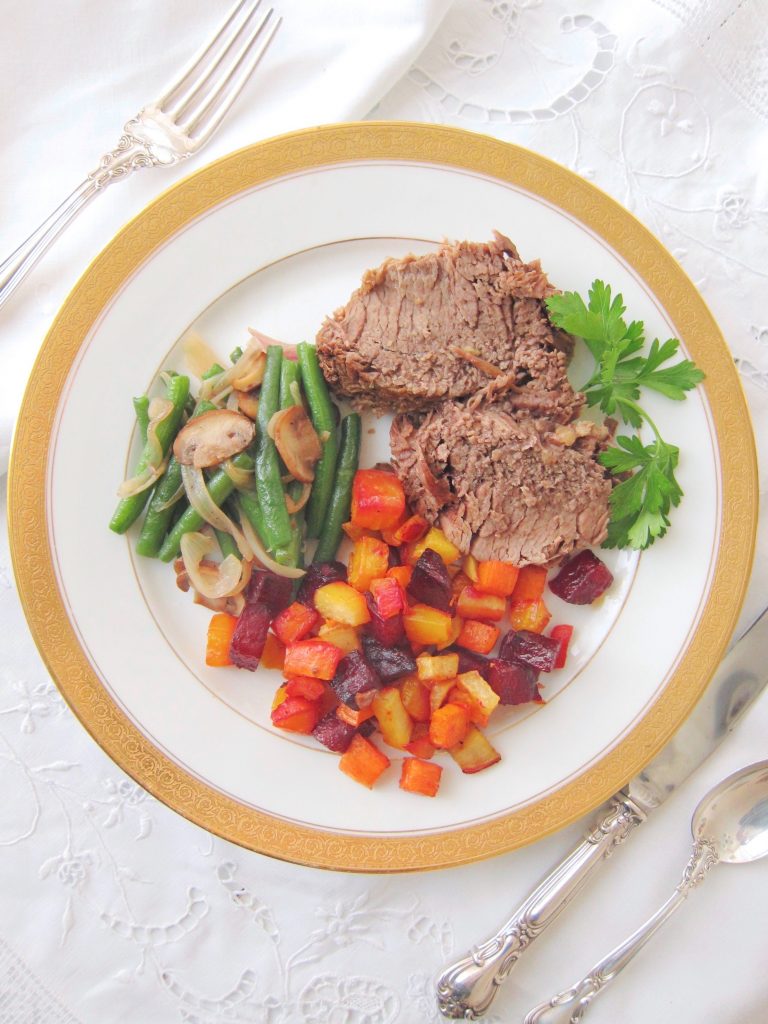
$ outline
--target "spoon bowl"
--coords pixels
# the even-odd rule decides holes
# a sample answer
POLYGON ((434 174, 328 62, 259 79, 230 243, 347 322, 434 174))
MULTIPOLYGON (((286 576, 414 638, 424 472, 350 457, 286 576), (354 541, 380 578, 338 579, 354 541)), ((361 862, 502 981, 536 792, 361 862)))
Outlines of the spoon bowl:
POLYGON ((747 767, 725 779, 705 796, 695 810, 692 820, 692 832, 694 840, 707 841, 715 848, 719 861, 725 863, 747 863, 768 855, 768 761, 762 761, 747 767))

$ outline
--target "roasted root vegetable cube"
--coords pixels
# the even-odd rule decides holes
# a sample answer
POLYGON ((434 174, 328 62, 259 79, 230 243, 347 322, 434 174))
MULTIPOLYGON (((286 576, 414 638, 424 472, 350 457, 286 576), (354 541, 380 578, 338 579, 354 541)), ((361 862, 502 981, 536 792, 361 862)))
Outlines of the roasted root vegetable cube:
POLYGON ((510 632, 505 635, 500 650, 500 658, 528 665, 537 671, 548 672, 553 669, 560 649, 559 641, 550 637, 546 637, 530 631, 521 630, 517 632, 510 632))
POLYGON ((245 599, 247 604, 259 603, 266 606, 273 617, 285 608, 291 603, 292 587, 292 580, 264 570, 255 570, 252 574, 245 592, 245 599))
POLYGON ((460 767, 463 772, 469 774, 476 773, 489 767, 501 760, 501 756, 477 727, 470 725, 463 740, 449 750, 450 754, 460 767))
POLYGON ((480 708, 482 715, 486 720, 496 708, 500 701, 499 695, 495 692, 486 680, 476 671, 471 671, 457 676, 456 684, 459 689, 467 694, 472 701, 480 708))
POLYGON ((321 718, 313 730, 312 735, 330 750, 341 753, 347 749, 356 732, 356 727, 338 718, 335 711, 330 711, 321 718))
POLYGON ((389 547, 384 541, 368 536, 362 536, 354 545, 349 562, 348 581, 351 586, 361 592, 369 590, 372 580, 384 577, 389 567, 389 547))
POLYGON ((406 650, 400 647, 386 647, 380 643, 372 636, 363 636, 363 645, 365 657, 383 682, 387 683, 416 671, 416 662, 412 655, 406 650))
POLYGON ((613 576, 604 563, 592 551, 584 550, 566 562, 549 584, 552 592, 567 602, 575 604, 590 604, 603 594, 613 581, 613 576))
POLYGON ((447 638, 435 645, 439 652, 446 648, 455 644, 461 632, 463 625, 463 621, 459 616, 454 616, 451 620, 451 627, 447 638))
POLYGON ((448 612, 450 608, 452 592, 451 580, 448 574, 446 566, 439 554, 431 549, 426 549, 413 566, 413 573, 407 589, 407 593, 410 600, 416 603, 422 603, 448 612))
POLYGON ((436 748, 449 749, 460 743, 466 735, 469 725, 469 713, 466 707, 456 704, 446 703, 437 709, 432 715, 429 725, 429 739, 436 748))
POLYGON ((504 598, 491 594, 482 592, 474 586, 467 586, 460 592, 456 607, 457 612, 463 619, 475 619, 495 621, 502 621, 506 608, 506 602, 504 598))
POLYGON ((359 708, 354 708, 342 703, 338 705, 334 712, 339 719, 355 728, 359 728, 363 723, 374 717, 374 712, 372 704, 359 708))
POLYGON ((412 515, 401 522, 394 527, 383 532, 383 539, 392 546, 397 547, 407 543, 412 543, 420 539, 429 529, 429 523, 421 515, 412 515))
POLYGON ((414 722, 411 739, 405 749, 411 754, 418 758, 427 760, 433 757, 436 749, 429 739, 429 728, 427 723, 419 722, 414 722))
POLYGON ((452 619, 448 613, 424 604, 414 604, 404 615, 404 626, 407 638, 413 643, 441 646, 451 642, 452 628, 452 619))
POLYGON ((509 615, 511 627, 515 630, 527 630, 531 632, 540 633, 545 629, 551 618, 551 614, 542 599, 530 601, 522 601, 513 599, 510 605, 509 615))
POLYGON ((462 570, 473 583, 477 583, 479 577, 478 568, 478 561, 473 555, 466 555, 462 562, 462 570))
POLYGON ((489 654, 497 642, 500 632, 498 628, 490 624, 475 620, 468 620, 463 622, 461 631, 456 641, 458 645, 468 650, 484 655, 489 654))
POLYGON ((416 658, 418 678, 428 685, 454 678, 458 674, 459 664, 459 656, 453 652, 448 654, 434 655, 421 654, 416 658))
POLYGON ((430 697, 428 688, 421 682, 417 675, 407 675, 400 683, 401 698, 406 711, 415 722, 427 723, 430 717, 430 697))
POLYGON ((455 679, 451 679, 432 685, 429 689, 430 711, 430 718, 434 712, 444 704, 447 699, 448 695, 455 685, 455 679))
POLYGON ((314 595, 317 588, 338 580, 347 581, 347 570, 345 565, 338 561, 310 563, 301 581, 297 594, 297 600, 311 608, 314 608, 314 595))
POLYGON ((539 696, 537 681, 537 672, 529 666, 498 659, 492 659, 489 664, 488 681, 495 692, 499 695, 501 704, 506 705, 516 705, 538 700, 539 696))
POLYGON ((407 561, 413 566, 427 549, 435 551, 442 559, 445 564, 450 565, 460 557, 460 551, 446 536, 438 527, 431 527, 426 534, 413 544, 408 546, 408 556, 407 561))
POLYGON ((273 633, 268 633, 264 648, 260 662, 261 667, 269 669, 275 669, 282 670, 284 665, 285 653, 285 646, 273 633))
POLYGON ((232 634, 229 654, 231 662, 239 667, 254 670, 258 667, 266 642, 272 612, 266 605, 260 603, 246 604, 238 618, 236 626, 232 634))
POLYGON ((351 511, 351 521, 353 525, 372 530, 384 530, 395 526, 402 519, 405 509, 405 496, 402 484, 394 473, 381 469, 357 470, 353 481, 351 511))
POLYGON ((224 613, 217 613, 211 618, 207 632, 206 651, 205 663, 212 667, 223 667, 231 665, 230 654, 230 645, 238 620, 235 616, 224 613))
POLYGON ((413 567, 406 565, 390 567, 387 572, 387 577, 396 579, 404 591, 408 586, 412 577, 413 567))
POLYGON ((308 639, 293 642, 287 646, 284 667, 284 671, 287 677, 300 676, 309 676, 320 679, 329 680, 333 679, 337 668, 343 656, 343 652, 336 646, 325 641, 314 639, 308 639))
POLYGON ((573 633, 573 626, 563 624, 554 626, 550 632, 551 638, 557 640, 560 646, 553 668, 558 669, 565 666, 569 644, 573 633))
POLYGON ((344 654, 361 650, 361 642, 357 630, 351 626, 329 620, 320 626, 317 633, 318 638, 332 644, 342 650, 344 654))
POLYGON ((342 529, 345 534, 351 541, 355 542, 364 536, 379 537, 378 531, 373 531, 360 526, 356 525, 351 522, 342 523, 342 529))
POLYGON ((466 587, 471 586, 473 582, 465 572, 460 571, 453 576, 451 583, 451 604, 455 607, 462 592, 466 587))
POLYGON ((284 646, 308 636, 321 620, 318 612, 297 601, 290 605, 275 617, 272 624, 272 629, 284 646))
POLYGON ((380 676, 365 657, 357 651, 353 651, 344 657, 339 664, 333 679, 332 686, 340 701, 354 708, 360 707, 357 698, 359 694, 378 689, 382 683, 380 676))
POLYGON ((410 739, 412 730, 412 721, 402 702, 400 691, 397 687, 386 687, 376 692, 372 706, 383 739, 390 745, 399 749, 403 749, 410 739))
POLYGON ((427 762, 411 757, 403 760, 399 785, 401 789, 433 798, 438 792, 442 771, 441 765, 431 762, 427 762))
POLYGON ((479 654, 463 648, 456 648, 455 651, 459 657, 459 672, 461 673, 474 670, 478 671, 480 675, 487 680, 488 676, 489 659, 479 654))
POLYGON ((288 731, 305 734, 311 734, 317 724, 320 716, 320 709, 317 703, 298 696, 294 697, 289 696, 271 712, 272 725, 288 731))
POLYGON ((381 579, 376 579, 371 582, 370 589, 379 617, 386 620, 403 612, 406 606, 406 601, 404 592, 398 580, 388 575, 381 579))
POLYGON ((342 771, 356 781, 370 788, 391 763, 388 757, 366 738, 357 733, 352 738, 345 752, 340 759, 339 766, 342 771))
POLYGON ((497 560, 479 561, 478 566, 477 588, 483 592, 506 598, 513 593, 519 574, 519 568, 509 563, 497 560))
POLYGON ((399 612, 388 618, 384 618, 380 615, 374 596, 370 592, 365 595, 370 616, 370 622, 366 629, 378 643, 387 648, 396 646, 402 643, 405 638, 403 619, 403 614, 399 612))
POLYGON ((286 693, 287 687, 285 683, 276 690, 272 700, 271 709, 272 711, 287 699, 288 694, 286 693))
POLYGON ((530 565, 521 568, 512 595, 512 601, 536 601, 543 595, 548 573, 547 567, 530 565))
POLYGON ((314 600, 317 611, 325 618, 351 626, 360 626, 370 621, 370 615, 364 595, 346 582, 336 581, 321 587, 315 591, 314 600))
POLYGON ((321 680, 309 677, 298 676, 288 680, 285 685, 285 691, 288 697, 302 697, 307 700, 312 701, 318 701, 323 697, 326 691, 326 684, 321 680))

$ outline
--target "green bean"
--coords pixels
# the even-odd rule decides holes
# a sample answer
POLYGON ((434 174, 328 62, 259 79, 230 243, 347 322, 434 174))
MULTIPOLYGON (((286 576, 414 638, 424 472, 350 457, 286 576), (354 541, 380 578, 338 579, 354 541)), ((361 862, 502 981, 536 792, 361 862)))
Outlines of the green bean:
MULTIPOLYGON (((147 557, 157 557, 172 520, 176 503, 172 500, 182 486, 181 467, 172 455, 165 473, 155 487, 147 509, 141 531, 136 546, 137 554, 147 557)), ((197 404, 191 418, 216 408, 214 404, 204 400, 197 404)))
POLYGON ((342 420, 340 450, 335 481, 316 550, 313 557, 314 562, 330 561, 335 558, 342 538, 342 524, 348 520, 350 511, 353 480, 358 467, 361 436, 361 422, 359 414, 351 413, 342 420))
MULTIPOLYGON (((206 520, 190 506, 183 513, 167 535, 159 552, 159 558, 165 562, 169 562, 178 556, 182 535, 199 529, 206 520)), ((215 472, 207 482, 207 489, 214 503, 220 507, 230 495, 234 489, 234 483, 223 468, 215 472)), ((232 463, 238 468, 249 470, 253 469, 253 457, 247 452, 241 452, 232 459, 232 463)))
POLYGON ((149 420, 148 407, 149 409, 149 398, 145 395, 133 398, 133 405, 139 430, 142 445, 146 444, 146 437, 149 420))
POLYGON ((238 495, 237 503, 241 516, 245 516, 253 528, 262 545, 266 550, 269 546, 266 540, 263 514, 261 506, 254 492, 240 491, 238 495))
POLYGON ((339 446, 334 407, 318 362, 316 348, 303 341, 297 347, 298 359, 301 370, 303 388, 309 407, 313 426, 319 435, 327 434, 327 438, 322 444, 322 455, 315 468, 315 476, 307 509, 307 537, 319 537, 327 511, 333 485, 339 446))
POLYGON ((282 346, 268 346, 264 377, 261 386, 257 419, 259 435, 257 444, 255 481, 257 496, 262 509, 265 535, 270 549, 275 550, 287 546, 291 539, 291 524, 285 501, 279 456, 273 440, 269 437, 268 426, 272 416, 278 411, 282 355, 282 346))
POLYGON ((201 379, 204 381, 221 374, 225 372, 224 368, 216 362, 204 373, 201 379))
POLYGON ((223 559, 231 554, 235 555, 238 559, 242 558, 240 551, 232 535, 218 529, 214 530, 221 552, 223 559))
POLYGON ((243 351, 242 347, 238 346, 230 353, 229 359, 233 364, 237 362, 243 355, 243 351))
POLYGON ((280 408, 283 409, 289 408, 300 403, 296 398, 295 393, 296 389, 291 387, 294 383, 300 387, 301 373, 299 365, 297 361, 284 358, 281 365, 279 398, 280 408))
MULTIPOLYGON (((166 395, 173 405, 171 411, 157 426, 156 434, 164 457, 179 428, 189 392, 189 377, 179 375, 170 379, 166 389, 166 395)), ((109 525, 115 533, 125 533, 141 513, 149 497, 149 487, 139 493, 123 499, 118 504, 109 525)), ((149 444, 145 444, 143 452, 138 461, 135 471, 137 477, 149 466, 153 451, 149 444)))

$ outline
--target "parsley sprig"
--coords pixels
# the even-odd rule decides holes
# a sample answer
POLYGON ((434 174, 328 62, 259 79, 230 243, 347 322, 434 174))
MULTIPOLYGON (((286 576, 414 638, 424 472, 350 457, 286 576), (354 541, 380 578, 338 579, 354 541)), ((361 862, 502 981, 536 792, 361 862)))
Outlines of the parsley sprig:
POLYGON ((615 415, 636 429, 646 422, 655 437, 645 446, 638 436, 617 436, 616 447, 610 447, 600 455, 600 461, 612 474, 626 478, 614 488, 610 499, 611 515, 605 547, 644 549, 668 531, 670 510, 679 504, 683 494, 675 475, 680 449, 663 440, 655 423, 639 403, 641 388, 648 388, 680 402, 705 376, 688 358, 666 366, 678 352, 679 340, 672 338, 662 343, 655 339, 646 354, 641 354, 646 342, 643 321, 625 322, 626 309, 621 295, 612 296, 611 287, 596 279, 590 288, 587 305, 578 293, 570 292, 549 297, 546 302, 553 325, 583 339, 595 361, 595 371, 583 387, 588 405, 597 406, 609 416, 615 415))

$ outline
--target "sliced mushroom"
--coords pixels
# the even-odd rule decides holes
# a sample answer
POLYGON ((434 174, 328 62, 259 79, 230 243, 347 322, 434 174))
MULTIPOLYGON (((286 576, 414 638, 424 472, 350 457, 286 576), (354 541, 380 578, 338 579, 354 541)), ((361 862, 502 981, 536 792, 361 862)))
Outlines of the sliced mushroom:
POLYGON ((236 397, 239 410, 241 412, 252 420, 256 422, 258 411, 259 401, 258 396, 258 392, 255 390, 244 391, 236 390, 232 392, 236 397))
POLYGON ((273 414, 269 422, 268 429, 269 436, 273 439, 289 473, 297 480, 303 483, 310 483, 314 478, 315 465, 322 455, 321 442, 305 410, 300 406, 293 406, 273 414))
POLYGON ((188 421, 176 437, 173 447, 174 455, 180 464, 201 469, 216 465, 244 450, 253 440, 255 433, 255 426, 249 418, 238 412, 222 409, 209 411, 188 421))
POLYGON ((255 347, 249 347, 232 369, 236 371, 230 382, 236 391, 247 391, 261 384, 263 380, 266 364, 266 352, 262 349, 255 347))

